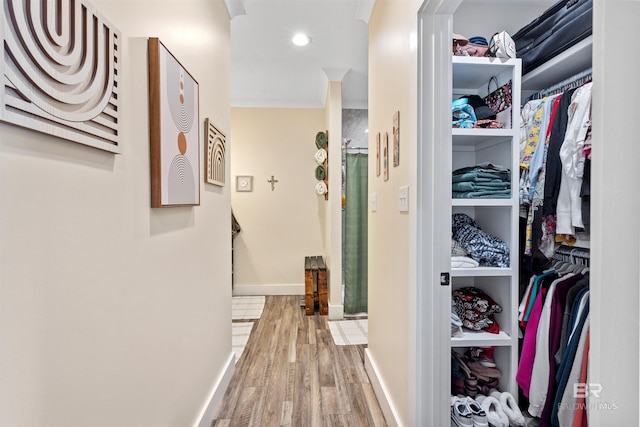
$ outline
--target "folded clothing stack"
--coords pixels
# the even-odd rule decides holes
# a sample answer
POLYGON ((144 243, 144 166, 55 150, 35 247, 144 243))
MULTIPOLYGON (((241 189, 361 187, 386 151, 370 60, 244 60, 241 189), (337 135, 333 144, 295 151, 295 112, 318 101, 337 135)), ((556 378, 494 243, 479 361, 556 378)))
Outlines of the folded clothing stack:
POLYGON ((468 98, 460 98, 452 101, 452 128, 472 128, 475 126, 477 119, 474 109, 468 102, 468 98))
POLYGON ((455 312, 461 320, 464 327, 476 331, 484 331, 496 334, 500 332, 500 328, 492 315, 502 312, 502 307, 480 289, 473 287, 466 287, 453 291, 452 296, 452 300, 455 305, 455 312))
POLYGON ((472 259, 476 261, 482 266, 509 268, 509 249, 505 242, 481 230, 472 218, 465 214, 457 213, 452 215, 452 236, 467 252, 472 259))
POLYGON ((478 262, 470 257, 467 251, 454 239, 452 239, 451 260, 451 268, 474 268, 479 266, 478 262))
POLYGON ((451 311, 451 337, 459 337, 463 335, 462 326, 462 322, 455 312, 451 311))
POLYGON ((510 169, 489 163, 482 163, 475 166, 458 169, 453 172, 452 181, 452 198, 511 198, 511 176, 510 169))

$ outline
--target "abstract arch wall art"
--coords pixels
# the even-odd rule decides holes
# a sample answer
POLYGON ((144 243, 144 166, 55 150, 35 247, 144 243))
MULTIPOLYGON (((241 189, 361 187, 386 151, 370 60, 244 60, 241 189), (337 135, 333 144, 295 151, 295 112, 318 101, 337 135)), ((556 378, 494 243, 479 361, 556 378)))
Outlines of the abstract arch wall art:
POLYGON ((151 175, 151 207, 190 206, 199 205, 200 201, 199 112, 199 90, 197 81, 193 78, 157 38, 150 38, 148 42, 149 56, 150 137, 151 175))
POLYGON ((0 121, 12 124, 115 153, 121 153, 120 106, 120 71, 121 37, 120 32, 87 2, 80 0, 3 0, 0 16, 1 57, 0 64, 0 121))
POLYGON ((207 118, 205 125, 207 136, 206 178, 206 182, 214 185, 223 186, 225 185, 226 142, 226 137, 221 131, 217 129, 213 123, 207 118))

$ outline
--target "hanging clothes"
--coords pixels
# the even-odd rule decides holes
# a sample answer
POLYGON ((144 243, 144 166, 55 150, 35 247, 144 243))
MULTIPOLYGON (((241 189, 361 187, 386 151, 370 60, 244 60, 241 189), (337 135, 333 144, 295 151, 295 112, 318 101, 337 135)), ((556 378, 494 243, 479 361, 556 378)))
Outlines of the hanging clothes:
POLYGON ((520 176, 519 187, 521 216, 526 217, 527 225, 525 235, 524 259, 528 269, 533 272, 538 273, 548 266, 556 242, 574 243, 578 233, 588 229, 584 217, 589 224, 590 168, 590 146, 591 82, 587 82, 580 87, 528 102, 522 109, 524 127, 521 131, 520 176))
POLYGON ((562 178, 560 190, 558 197, 557 216, 557 233, 575 235, 575 227, 584 228, 582 220, 580 194, 584 169, 584 162, 585 158, 583 150, 587 132, 590 126, 591 100, 591 93, 592 83, 588 83, 577 89, 572 98, 572 102, 569 108, 569 120, 564 141, 560 150, 560 156, 562 163, 562 178))
MULTIPOLYGON (((575 421, 582 427, 582 423, 586 418, 586 410, 582 414, 574 410, 578 401, 574 396, 572 384, 578 382, 586 373, 586 364, 588 348, 589 274, 587 269, 582 265, 574 263, 554 263, 554 268, 532 277, 519 306, 519 314, 520 326, 524 328, 521 355, 515 381, 529 399, 528 411, 533 416, 540 418, 539 423, 540 427, 565 426, 573 427, 575 421)), ((574 249, 570 252, 557 250, 558 258, 562 258, 562 253, 568 253, 571 260, 575 262, 578 254, 588 256, 588 251, 574 249)))

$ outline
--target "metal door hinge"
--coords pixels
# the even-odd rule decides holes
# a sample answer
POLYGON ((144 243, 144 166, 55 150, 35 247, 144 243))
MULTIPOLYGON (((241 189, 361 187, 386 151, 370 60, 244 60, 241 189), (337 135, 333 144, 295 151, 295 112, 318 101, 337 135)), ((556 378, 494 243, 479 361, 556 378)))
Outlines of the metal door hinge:
POLYGON ((443 286, 449 286, 450 282, 450 273, 441 273, 440 276, 440 284, 443 286))

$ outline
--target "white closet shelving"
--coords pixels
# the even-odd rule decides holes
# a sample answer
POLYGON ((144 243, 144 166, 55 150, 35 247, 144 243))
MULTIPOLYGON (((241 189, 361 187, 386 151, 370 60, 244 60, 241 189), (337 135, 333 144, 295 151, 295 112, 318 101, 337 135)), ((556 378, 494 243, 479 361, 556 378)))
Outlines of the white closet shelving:
POLYGON ((511 114, 499 115, 499 120, 505 123, 505 129, 451 129, 452 170, 486 162, 507 167, 511 170, 511 197, 507 199, 464 199, 450 198, 451 213, 464 213, 473 218, 482 230, 503 240, 510 249, 510 264, 508 268, 486 267, 451 269, 451 291, 469 286, 477 287, 491 297, 503 308, 495 318, 500 327, 500 333, 474 332, 465 329, 463 336, 451 338, 451 347, 460 352, 469 347, 482 347, 495 346, 494 355, 496 363, 502 374, 500 388, 517 396, 515 380, 518 358, 518 338, 517 317, 518 295, 518 179, 519 163, 521 63, 519 59, 510 59, 467 57, 453 56, 452 61, 452 94, 454 99, 467 95, 487 96, 489 79, 496 76, 499 86, 512 81, 512 101, 511 114))

